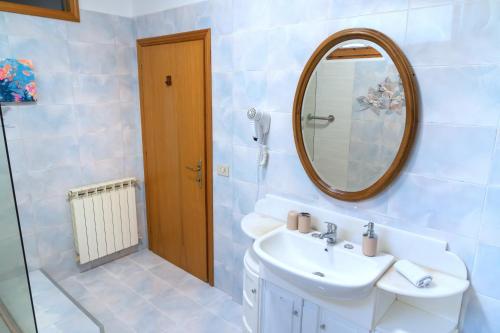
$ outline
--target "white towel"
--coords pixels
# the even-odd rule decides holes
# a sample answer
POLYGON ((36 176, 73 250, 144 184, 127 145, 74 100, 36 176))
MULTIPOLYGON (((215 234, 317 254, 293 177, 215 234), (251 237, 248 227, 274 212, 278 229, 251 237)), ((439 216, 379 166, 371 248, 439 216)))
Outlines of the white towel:
POLYGON ((407 260, 398 260, 394 265, 395 269, 413 284, 419 288, 424 288, 429 286, 432 281, 432 276, 428 274, 428 273, 418 266, 407 260))

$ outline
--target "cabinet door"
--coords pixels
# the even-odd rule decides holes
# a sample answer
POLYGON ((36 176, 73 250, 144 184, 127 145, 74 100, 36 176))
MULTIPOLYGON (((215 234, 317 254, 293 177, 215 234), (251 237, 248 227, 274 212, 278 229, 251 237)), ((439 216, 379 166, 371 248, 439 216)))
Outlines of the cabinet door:
POLYGON ((318 333, 364 333, 369 331, 361 329, 350 322, 340 318, 334 313, 325 309, 321 309, 320 311, 318 325, 318 333))
POLYGON ((302 309, 302 299, 299 297, 272 284, 266 281, 265 280, 262 292, 261 321, 261 333, 300 333, 300 328, 302 309))

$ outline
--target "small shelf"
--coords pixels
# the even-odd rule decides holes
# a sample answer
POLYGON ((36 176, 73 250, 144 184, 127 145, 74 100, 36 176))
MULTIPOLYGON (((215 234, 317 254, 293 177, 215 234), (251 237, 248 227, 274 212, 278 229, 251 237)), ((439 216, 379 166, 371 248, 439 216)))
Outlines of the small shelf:
POLYGON ((378 323, 375 330, 376 333, 395 333, 399 332, 412 333, 449 333, 456 332, 456 323, 439 316, 429 313, 407 304, 396 300, 378 323))
POLYGON ((284 225, 284 222, 267 216, 255 213, 251 213, 245 216, 244 216, 241 222, 241 227, 244 233, 249 237, 253 239, 256 239, 284 225))
POLYGON ((434 270, 422 267, 426 271, 431 275, 433 279, 431 285, 426 288, 418 288, 411 283, 397 271, 393 266, 387 271, 377 283, 377 287, 383 290, 399 295, 420 298, 441 298, 460 294, 466 291, 469 286, 469 281, 464 279, 460 279, 456 277, 434 270))

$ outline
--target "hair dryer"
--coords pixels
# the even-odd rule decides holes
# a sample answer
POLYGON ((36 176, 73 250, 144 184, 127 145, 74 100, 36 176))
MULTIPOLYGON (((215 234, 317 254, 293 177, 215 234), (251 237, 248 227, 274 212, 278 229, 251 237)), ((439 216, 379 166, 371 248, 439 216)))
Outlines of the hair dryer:
POLYGON ((254 133, 253 140, 262 145, 265 145, 267 136, 269 132, 270 128, 270 117, 269 113, 265 112, 258 111, 254 108, 252 108, 247 111, 247 115, 248 119, 252 121, 254 125, 254 133))

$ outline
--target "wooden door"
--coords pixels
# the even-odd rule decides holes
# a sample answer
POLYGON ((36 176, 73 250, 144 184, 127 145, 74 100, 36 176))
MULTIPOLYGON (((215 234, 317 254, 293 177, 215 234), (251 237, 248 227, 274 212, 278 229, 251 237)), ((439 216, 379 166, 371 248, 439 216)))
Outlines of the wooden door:
POLYGON ((177 35, 138 41, 144 157, 148 224, 149 246, 152 251, 202 280, 212 282, 212 259, 211 195, 211 147, 209 95, 209 62, 207 62, 207 35, 197 39, 188 33, 182 35, 184 39, 177 35))

